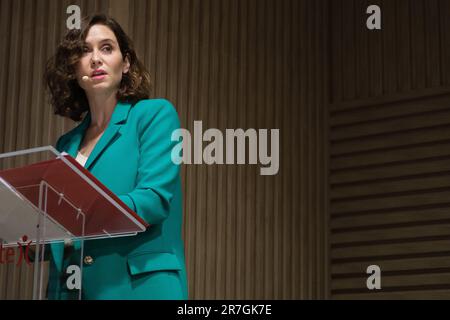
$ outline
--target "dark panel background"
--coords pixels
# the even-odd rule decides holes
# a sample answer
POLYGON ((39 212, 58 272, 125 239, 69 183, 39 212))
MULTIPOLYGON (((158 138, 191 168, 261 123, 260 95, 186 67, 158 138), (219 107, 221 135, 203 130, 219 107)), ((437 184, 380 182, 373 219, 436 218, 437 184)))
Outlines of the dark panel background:
POLYGON ((450 31, 449 26, 450 2, 445 0, 424 1, 420 0, 371 1, 340 0, 328 2, 332 11, 330 29, 331 54, 330 59, 330 192, 331 298, 450 298, 450 212, 449 208, 450 184, 449 174, 450 162, 450 92, 449 75, 450 31), (378 4, 382 9, 382 31, 370 31, 365 28, 366 17, 362 14, 370 4, 378 4), (371 292, 366 288, 366 268, 371 264, 380 265, 382 274, 382 290, 371 292))

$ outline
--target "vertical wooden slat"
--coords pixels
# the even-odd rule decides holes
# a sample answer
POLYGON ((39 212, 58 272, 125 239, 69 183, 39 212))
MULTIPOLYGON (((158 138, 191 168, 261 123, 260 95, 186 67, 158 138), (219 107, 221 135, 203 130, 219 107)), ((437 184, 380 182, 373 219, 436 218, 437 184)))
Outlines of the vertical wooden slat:
POLYGON ((343 77, 348 80, 342 83, 343 89, 343 100, 349 100, 354 99, 355 95, 355 85, 356 87, 355 79, 356 73, 355 69, 355 65, 351 62, 355 61, 355 33, 354 22, 355 16, 359 14, 355 12, 355 0, 347 0, 348 6, 346 6, 346 10, 343 10, 342 23, 342 40, 343 60, 343 64, 348 67, 343 69, 343 77))
MULTIPOLYGON (((167 81, 167 95, 173 97, 173 102, 175 105, 179 105, 178 101, 178 97, 177 93, 178 83, 175 78, 178 73, 179 69, 178 58, 180 54, 180 49, 181 37, 179 33, 178 33, 180 21, 180 13, 179 11, 180 3, 176 1, 171 0, 169 3, 169 12, 168 35, 169 40, 168 45, 168 58, 169 58, 167 70, 167 80, 175 79, 171 81, 167 81)), ((179 109, 180 113, 184 110, 179 109)))
MULTIPOLYGON (((310 112, 310 129, 312 133, 309 137, 311 143, 309 153, 310 153, 311 173, 310 178, 311 188, 309 196, 311 200, 310 221, 310 234, 311 244, 310 248, 311 270, 319 270, 320 250, 318 239, 321 227, 319 224, 320 216, 318 212, 320 197, 318 193, 320 188, 320 182, 318 179, 318 153, 320 148, 322 148, 322 144, 318 144, 318 140, 319 136, 318 119, 319 110, 320 106, 318 105, 319 99, 318 92, 320 92, 320 73, 319 58, 320 54, 318 46, 320 37, 317 36, 321 17, 318 13, 310 22, 311 43, 310 48, 312 65, 311 68, 311 77, 310 79, 312 92, 309 105, 311 105, 310 112)), ((320 280, 319 272, 312 271, 311 278, 311 297, 316 300, 318 297, 319 286, 316 285, 320 280)), ((312 2, 310 11, 315 12, 320 12, 319 8, 320 2, 312 2)), ((353 56, 354 56, 354 35, 351 36, 353 56)), ((351 95, 354 96, 354 84, 351 95)))
POLYGON ((145 62, 149 69, 152 81, 152 97, 158 97, 157 91, 158 85, 155 76, 157 60, 157 56, 159 51, 159 41, 158 36, 160 36, 158 29, 161 19, 158 10, 158 0, 151 0, 149 1, 141 1, 140 7, 136 7, 134 11, 142 10, 146 15, 133 16, 133 20, 135 21, 135 34, 141 42, 139 43, 141 51, 145 58, 145 62), (149 47, 145 45, 147 37, 148 38, 152 39, 153 46, 149 48, 149 47), (140 32, 142 23, 145 27, 146 32, 140 32))
MULTIPOLYGON (((48 27, 46 35, 47 40, 46 43, 47 44, 46 51, 46 57, 49 57, 54 54, 56 46, 59 40, 57 34, 58 30, 60 21, 56 17, 60 16, 60 7, 61 3, 54 1, 49 1, 47 9, 50 17, 55 17, 49 21, 46 22, 48 27)), ((44 117, 41 128, 41 132, 43 132, 42 137, 41 146, 44 141, 51 141, 54 126, 54 121, 52 121, 53 110, 50 110, 50 108, 46 108, 44 117)))
MULTIPOLYGON (((331 15, 332 22, 331 20, 332 27, 331 31, 332 35, 330 40, 333 44, 334 54, 331 55, 331 68, 330 72, 332 79, 332 84, 331 88, 333 101, 340 102, 343 100, 343 83, 342 79, 343 73, 343 61, 344 57, 343 44, 343 15, 344 13, 342 4, 343 0, 337 0, 333 1, 329 1, 328 4, 331 8, 330 10, 336 14, 331 15)), ((304 18, 300 19, 300 23, 304 23, 304 18)))
MULTIPOLYGON (((28 130, 30 126, 31 119, 28 115, 30 102, 30 98, 32 87, 32 79, 33 77, 31 65, 33 57, 28 53, 34 52, 33 45, 35 39, 31 35, 34 24, 35 26, 34 2, 30 1, 23 1, 24 19, 23 30, 22 32, 28 36, 22 38, 21 50, 17 54, 20 58, 20 63, 18 67, 19 73, 22 77, 19 86, 19 90, 20 94, 18 98, 17 107, 18 118, 20 119, 21 126, 17 125, 18 130, 16 132, 16 149, 25 149, 29 144, 28 138, 29 134, 28 130)), ((15 292, 15 295, 8 297, 12 299, 18 299, 24 296, 27 288, 22 285, 26 270, 15 265, 8 266, 14 269, 13 273, 17 273, 17 277, 11 285, 15 288, 10 291, 15 292)), ((17 166, 24 165, 26 164, 26 157, 21 157, 16 163, 17 166)), ((19 251, 15 248, 16 257, 19 251)))
MULTIPOLYGON (((265 59, 265 63, 267 70, 265 79, 264 77, 266 93, 265 97, 266 101, 265 108, 265 126, 269 128, 269 124, 273 118, 273 107, 276 103, 275 97, 273 80, 275 75, 275 65, 273 62, 275 53, 273 48, 277 48, 274 42, 275 37, 274 26, 274 1, 267 0, 265 4, 266 11, 264 19, 268 28, 265 37, 267 52, 265 59)), ((266 299, 274 296, 274 284, 273 280, 274 270, 274 265, 276 262, 273 257, 273 253, 275 249, 273 238, 274 232, 274 221, 273 198, 273 178, 270 182, 266 184, 265 193, 264 213, 266 222, 265 227, 265 253, 264 262, 265 266, 264 271, 264 298, 266 299)))
MULTIPOLYGON (((46 24, 44 15, 37 14, 36 21, 36 27, 34 30, 33 38, 36 39, 36 44, 33 59, 33 76, 32 85, 34 89, 31 93, 31 104, 30 113, 31 121, 28 134, 30 135, 29 147, 37 147, 41 145, 42 133, 40 125, 43 121, 45 110, 50 109, 46 102, 45 89, 42 82, 43 73, 45 68, 44 64, 34 63, 34 61, 44 61, 46 56, 45 47, 46 43, 45 39, 46 35, 46 24)), ((43 1, 38 1, 36 4, 36 13, 45 12, 47 7, 47 3, 43 1)), ((37 157, 32 160, 38 160, 38 157, 37 157)))
MULTIPOLYGON (((265 97, 266 93, 265 80, 267 72, 266 59, 266 38, 267 28, 265 24, 266 10, 267 1, 263 1, 258 5, 256 5, 256 34, 257 44, 255 49, 257 57, 258 67, 255 74, 256 88, 256 128, 266 128, 265 124, 266 112, 266 101, 265 97)), ((258 299, 264 299, 265 294, 264 273, 266 267, 264 263, 265 249, 265 241, 267 236, 265 228, 266 214, 264 206, 265 189, 266 179, 259 179, 256 183, 255 206, 256 221, 255 226, 256 235, 255 242, 255 255, 254 288, 254 292, 252 296, 258 299)), ((258 177, 258 172, 255 176, 258 177)))
POLYGON ((387 1, 383 3, 382 14, 382 27, 385 31, 383 39, 383 90, 384 94, 391 94, 397 92, 397 74, 396 69, 400 59, 398 61, 396 49, 397 44, 396 33, 390 30, 395 30, 396 20, 396 12, 395 1, 387 1))
MULTIPOLYGON (((313 213, 315 209, 314 186, 315 188, 314 173, 315 162, 314 155, 314 134, 308 134, 305 137, 307 167, 306 174, 307 178, 306 183, 307 192, 305 196, 307 204, 307 210, 305 213, 307 217, 305 225, 306 227, 305 233, 307 234, 306 256, 307 274, 307 296, 313 298, 315 294, 314 279, 311 275, 315 267, 314 235, 315 231, 315 225, 314 223, 315 217, 313 213)), ((314 106, 314 94, 313 90, 314 86, 315 73, 313 45, 314 41, 313 36, 314 20, 312 16, 308 15, 306 22, 307 33, 306 37, 307 41, 307 94, 307 105, 314 106)), ((313 132, 314 128, 314 107, 305 108, 306 127, 308 130, 313 132)), ((307 2, 307 12, 312 9, 313 3, 311 2, 307 2)))
MULTIPOLYGON (((235 296, 239 299, 244 299, 244 291, 245 277, 244 273, 245 269, 244 262, 245 264, 245 230, 246 226, 245 207, 246 202, 245 185, 245 176, 246 170, 241 166, 237 166, 237 186, 236 190, 237 194, 236 203, 237 226, 236 245, 236 270, 235 279, 235 296)), ((247 117, 247 105, 248 101, 247 86, 248 59, 247 54, 248 41, 247 34, 248 27, 247 22, 248 3, 246 1, 239 5, 238 10, 238 59, 238 105, 243 108, 236 124, 238 128, 245 128, 247 117)))
MULTIPOLYGON (((371 53, 369 56, 369 85, 370 83, 369 91, 371 94, 371 96, 380 96, 383 92, 383 79, 382 72, 383 68, 381 38, 382 34, 381 30, 374 30, 368 33, 369 51, 371 53)), ((380 0, 372 4, 377 4, 381 7, 382 0, 380 0)))
MULTIPOLYGON (((19 72, 13 72, 9 75, 11 80, 10 87, 10 100, 6 103, 10 106, 12 114, 11 120, 13 125, 8 126, 9 130, 7 138, 10 145, 10 151, 14 150, 14 145, 17 144, 17 138, 16 133, 11 130, 17 128, 18 120, 23 115, 19 115, 16 109, 20 98, 20 91, 19 89, 20 85, 19 72)), ((12 56, 11 64, 20 71, 21 64, 21 50, 23 44, 19 35, 23 33, 23 26, 21 22, 25 17, 26 6, 23 0, 14 3, 13 7, 13 11, 20 12, 20 16, 19 21, 13 21, 12 28, 12 37, 15 46, 11 47, 10 56, 12 56)), ((20 270, 13 264, 6 265, 7 275, 5 284, 7 288, 5 298, 9 300, 18 299, 19 294, 20 270)), ((17 161, 13 161, 14 165, 18 165, 17 161)), ((17 250, 14 249, 16 256, 17 250)))
MULTIPOLYGON (((188 171, 187 180, 190 181, 188 188, 188 192, 185 196, 187 200, 186 218, 188 222, 187 245, 186 256, 188 263, 187 268, 192 276, 190 278, 189 286, 190 297, 194 298, 198 297, 197 282, 196 278, 197 272, 196 253, 198 248, 197 243, 197 238, 201 235, 197 232, 196 223, 198 216, 196 190, 195 178, 197 173, 197 166, 189 166, 188 171)), ((198 103, 197 96, 192 93, 199 91, 198 75, 199 73, 199 55, 200 49, 199 45, 200 39, 200 24, 195 24, 200 18, 200 0, 194 0, 190 8, 191 12, 190 19, 190 26, 191 46, 189 52, 191 59, 189 70, 189 78, 188 82, 189 86, 188 117, 188 127, 191 133, 193 129, 192 125, 194 121, 198 119, 197 109, 198 103)))
MULTIPOLYGON (((318 160, 321 147, 322 149, 322 144, 319 139, 322 128, 319 117, 320 115, 319 95, 321 83, 320 64, 320 54, 321 56, 319 45, 320 39, 317 35, 320 29, 321 17, 318 13, 312 26, 313 38, 313 44, 312 48, 313 52, 315 69, 313 81, 314 87, 316 91, 312 103, 313 107, 312 120, 313 128, 312 132, 313 142, 313 163, 313 188, 311 196, 313 200, 313 211, 311 212, 314 225, 314 238, 313 242, 314 244, 312 248, 314 264, 313 270, 319 270, 322 258, 320 255, 321 253, 321 243, 320 238, 322 238, 323 232, 321 232, 320 217, 319 207, 322 200, 319 193, 321 189, 321 182, 319 178, 319 170, 321 170, 318 160)), ((321 276, 320 272, 314 272, 313 280, 313 298, 318 300, 319 296, 320 286, 314 285, 315 284, 321 283, 321 276)), ((320 2, 314 2, 313 11, 316 12, 320 12, 320 2)), ((352 54, 354 58, 354 30, 352 33, 352 54)), ((353 97, 355 95, 354 84, 351 92, 353 97)), ((353 82, 355 78, 353 71, 353 82)))
MULTIPOLYGON (((133 13, 133 19, 129 19, 131 26, 132 33, 129 35, 132 37, 136 52, 148 68, 153 81, 153 78, 157 48, 151 48, 154 50, 147 51, 145 44, 146 34, 154 40, 155 46, 159 45, 154 36, 156 32, 156 26, 158 22, 157 9, 156 11, 157 0, 144 1, 140 0, 137 0, 130 2, 130 14, 133 13), (147 32, 139 32, 139 30, 144 27, 147 32)), ((154 95, 155 86, 153 87, 152 97, 154 95)))
MULTIPOLYGON (((236 297, 235 288, 235 278, 237 270, 236 265, 237 258, 236 257, 237 237, 236 233, 238 228, 237 224, 236 205, 237 200, 236 175, 237 167, 227 168, 227 199, 226 206, 227 210, 226 229, 227 238, 226 263, 226 272, 225 276, 226 282, 225 297, 236 297)), ((238 95, 239 97, 238 85, 239 39, 234 35, 238 35, 238 23, 236 20, 238 13, 239 0, 230 0, 229 36, 231 45, 230 52, 230 66, 235 66, 230 68, 229 87, 230 85, 229 100, 229 117, 227 123, 227 128, 232 128, 237 126, 238 120, 238 95)))
MULTIPOLYGON (((246 171, 246 186, 245 215, 246 219, 245 242, 245 250, 244 257, 245 261, 244 284, 243 298, 248 299, 254 295, 255 255, 256 244, 255 239, 256 229, 255 231, 256 223, 255 200, 256 171, 254 165, 249 165, 246 171)), ((247 3, 247 30, 248 48, 246 56, 248 60, 247 79, 247 92, 248 99, 246 105, 246 121, 244 130, 256 128, 256 116, 257 109, 255 100, 256 96, 256 75, 258 66, 257 62, 256 49, 257 32, 256 27, 256 4, 255 0, 249 0, 247 3)), ((248 151, 245 159, 249 159, 248 151)))
POLYGON ((439 38, 437 35, 439 35, 439 24, 437 19, 439 15, 438 8, 438 0, 430 0, 425 3, 425 23, 426 43, 425 47, 427 51, 427 60, 426 64, 427 68, 427 87, 438 87, 440 84, 440 77, 441 69, 439 55, 440 55, 439 38))
MULTIPOLYGON (((206 257, 207 253, 206 249, 207 235, 207 199, 204 195, 208 194, 207 175, 206 168, 202 164, 197 172, 197 180, 201 186, 196 195, 197 199, 197 207, 198 213, 197 218, 196 231, 200 234, 197 239, 196 272, 196 284, 197 282, 196 292, 199 296, 206 291, 206 261, 206 257)), ((199 67, 199 91, 205 93, 198 97, 199 106, 197 115, 203 122, 204 126, 207 126, 208 112, 208 96, 210 88, 209 78, 211 53, 212 49, 210 45, 211 36, 210 35, 211 28, 210 9, 211 2, 201 2, 200 7, 200 28, 201 32, 199 46, 200 51, 205 54, 204 58, 200 60, 199 67)))
POLYGON ((155 41, 157 41, 156 46, 157 44, 156 50, 157 54, 154 68, 155 80, 155 97, 167 97, 167 65, 169 60, 168 57, 168 27, 169 21, 168 10, 169 2, 165 0, 157 0, 157 11, 158 19, 157 31, 158 35, 155 41))
MULTIPOLYGON (((33 43, 34 45, 34 37, 23 37, 20 51, 16 54, 20 57, 19 73, 21 76, 21 80, 19 86, 20 95, 17 104, 16 111, 21 122, 21 126, 18 126, 19 129, 16 133, 16 149, 25 149, 28 144, 29 146, 28 138, 29 134, 28 130, 30 126, 30 119, 27 115, 30 103, 30 97, 32 86, 33 70, 31 67, 32 59, 34 59, 28 52, 34 52, 33 43)), ((24 16, 23 33, 30 35, 35 23, 33 12, 34 10, 34 1, 24 1, 24 16)), ((21 158, 17 165, 24 165, 26 158, 21 158)))
POLYGON ((447 57, 450 56, 450 25, 448 17, 450 14, 450 5, 449 1, 443 0, 439 0, 438 4, 439 16, 439 23, 440 45, 440 58, 441 68, 440 72, 441 76, 441 86, 450 86, 450 64, 447 57))
MULTIPOLYGON (((358 99, 369 97, 369 85, 368 76, 369 72, 368 53, 368 38, 366 23, 367 16, 366 12, 367 6, 367 1, 354 1, 355 11, 354 24, 353 28, 355 29, 355 79, 355 94, 358 99)), ((330 22, 333 34, 330 41, 333 41, 333 45, 336 49, 341 50, 340 45, 333 39, 340 36, 338 33, 339 29, 335 30, 334 24, 330 22)), ((334 68, 334 62, 332 62, 330 67, 332 68, 331 75, 330 75, 333 79, 339 76, 339 69, 334 68), (337 72, 337 75, 332 73, 337 72)), ((333 15, 329 19, 339 19, 333 15)), ((341 6, 340 11, 344 10, 341 6)), ((338 25, 336 21, 336 26, 338 25)), ((341 82, 343 82, 341 78, 341 82)))
MULTIPOLYGON (((206 204, 206 213, 214 212, 217 214, 208 214, 205 216, 206 222, 206 229, 207 237, 205 245, 206 249, 205 266, 205 294, 210 297, 215 297, 215 290, 214 286, 209 286, 208 283, 216 283, 217 272, 216 265, 217 254, 215 252, 217 245, 217 226, 218 214, 217 209, 218 183, 217 170, 211 165, 207 165, 205 169, 207 176, 207 188, 208 200, 206 204)), ((207 106, 218 105, 219 60, 219 52, 213 49, 209 57, 210 61, 210 67, 207 79, 210 86, 207 93, 207 106)), ((209 46, 214 49, 219 47, 219 21, 218 16, 219 11, 218 2, 212 2, 208 12, 206 15, 209 20, 210 29, 209 42, 209 46)), ((217 108, 208 108, 203 123, 205 131, 209 128, 218 128, 218 112, 217 108)), ((206 141, 205 145, 209 144, 206 141)))
POLYGON ((96 3, 97 7, 96 11, 106 12, 118 22, 121 26, 125 33, 130 34, 129 18, 130 14, 129 10, 130 6, 129 0, 109 0, 109 6, 105 6, 106 1, 100 1, 102 2, 97 1, 96 3))
POLYGON ((402 0, 397 2, 397 9, 398 15, 397 22, 398 38, 397 36, 398 46, 399 62, 397 71, 399 76, 398 79, 398 87, 400 91, 406 91, 410 90, 411 86, 411 46, 414 46, 415 42, 412 42, 413 36, 415 39, 415 35, 411 34, 410 25, 414 24, 414 20, 410 19, 412 18, 409 13, 410 12, 409 8, 411 1, 406 1, 402 0))
MULTIPOLYGON (((217 104, 219 109, 217 113, 219 126, 223 130, 228 127, 230 108, 230 101, 229 97, 230 87, 230 75, 231 71, 227 68, 230 64, 232 51, 229 33, 230 25, 230 1, 225 2, 220 2, 220 11, 221 13, 219 25, 219 48, 220 56, 218 70, 219 80, 217 96, 218 98, 217 104)), ((216 261, 216 282, 214 296, 217 299, 224 299, 226 296, 226 276, 227 246, 228 242, 226 226, 227 220, 227 203, 228 193, 227 186, 228 168, 221 165, 218 169, 218 194, 216 207, 218 215, 216 227, 217 238, 216 261)))
MULTIPOLYGON (((12 5, 12 11, 17 13, 19 18, 16 20, 12 20, 11 29, 11 42, 9 46, 9 64, 12 68, 8 73, 7 91, 8 93, 5 105, 6 112, 2 113, 5 115, 5 122, 9 124, 5 129, 4 136, 5 141, 4 150, 13 151, 16 141, 16 135, 13 130, 17 127, 18 115, 16 108, 19 94, 18 88, 20 83, 19 73, 15 72, 14 68, 18 68, 20 61, 19 61, 21 46, 20 35, 22 32, 22 26, 21 22, 23 18, 23 1, 15 1, 12 5)), ((10 159, 6 159, 5 164, 10 165, 13 163, 10 159)))
MULTIPOLYGON (((281 299, 282 291, 281 285, 282 283, 282 233, 282 212, 280 209, 280 192, 281 186, 279 176, 274 179, 275 190, 274 191, 274 249, 274 275, 273 279, 274 283, 274 292, 273 294, 276 299, 281 299)), ((275 62, 274 63, 275 67, 274 78, 275 76, 274 95, 274 103, 275 105, 284 103, 282 95, 282 70, 279 62, 282 58, 282 26, 283 22, 282 11, 282 6, 275 6, 274 12, 275 44, 278 54, 274 55, 275 62)), ((272 109, 272 114, 274 121, 273 123, 274 127, 278 128, 282 111, 279 109, 276 111, 272 109)))
MULTIPOLYGON (((300 176, 303 177, 300 181, 300 190, 304 190, 300 194, 300 222, 301 228, 300 251, 300 268, 304 271, 300 273, 301 294, 299 298, 304 299, 310 296, 308 292, 309 285, 308 280, 309 269, 308 266, 308 230, 308 195, 308 168, 309 164, 308 159, 307 141, 308 135, 308 121, 306 112, 308 103, 309 81, 309 74, 308 69, 309 59, 307 35, 308 35, 307 20, 308 16, 307 9, 307 0, 302 0, 300 10, 301 16, 300 20, 301 32, 300 50, 303 54, 300 61, 301 67, 301 80, 300 93, 301 91, 299 119, 300 140, 299 144, 300 152, 299 156, 302 160, 300 163, 300 176)), ((338 93, 337 99, 341 100, 341 96, 342 90, 337 89, 336 93, 338 93)), ((341 58, 335 62, 341 66, 341 58)), ((339 27, 342 24, 338 22, 339 27)), ((339 55, 339 50, 336 54, 339 55)))
POLYGON ((0 4, 0 31, 1 39, 4 39, 5 45, 0 46, 0 105, 2 108, 2 112, 0 116, 0 132, 2 133, 0 136, 0 150, 8 150, 7 145, 5 132, 8 124, 7 118, 5 113, 8 94, 8 88, 9 76, 11 65, 9 62, 10 53, 9 46, 5 44, 11 42, 11 31, 12 18, 11 11, 12 1, 2 1, 0 4))
MULTIPOLYGON (((181 109, 180 116, 181 125, 188 123, 189 103, 189 89, 187 85, 180 85, 188 83, 189 76, 190 52, 190 47, 188 39, 191 39, 190 32, 190 15, 191 17, 190 3, 184 1, 179 4, 180 21, 178 25, 178 30, 174 31, 178 34, 180 50, 177 55, 177 59, 179 63, 179 75, 177 81, 177 93, 179 104, 179 108, 181 109)), ((188 171, 186 166, 182 166, 181 169, 183 192, 183 232, 182 230, 183 239, 187 239, 189 221, 186 219, 189 206, 187 195, 190 189, 187 185, 188 180, 187 179, 188 171)), ((190 261, 186 258, 186 267, 188 268, 190 261)), ((185 246, 185 256, 187 251, 187 246, 185 246)), ((187 270, 188 274, 191 270, 187 270)))
POLYGON ((300 267, 299 260, 300 252, 299 241, 299 235, 301 234, 299 220, 301 212, 299 206, 299 197, 295 190, 299 190, 298 184, 299 178, 299 166, 297 157, 299 153, 299 148, 298 148, 300 133, 296 128, 298 124, 298 103, 300 95, 300 73, 299 62, 301 55, 299 46, 300 38, 300 32, 299 25, 295 21, 299 19, 299 10, 300 6, 299 1, 293 1, 290 13, 290 17, 292 25, 292 32, 289 40, 292 44, 292 50, 289 56, 289 64, 292 69, 292 87, 290 92, 291 98, 291 109, 286 113, 289 115, 288 120, 290 123, 291 130, 297 130, 295 134, 290 141, 289 147, 292 151, 290 154, 291 171, 292 176, 289 180, 289 186, 291 193, 291 197, 287 200, 291 202, 292 221, 290 226, 290 235, 288 253, 291 257, 290 265, 291 271, 291 285, 289 297, 300 298, 299 287, 300 289, 299 274, 300 267))
MULTIPOLYGON (((291 115, 288 110, 292 110, 292 103, 290 96, 292 89, 291 66, 289 62, 289 57, 292 52, 290 39, 292 30, 292 25, 290 13, 292 10, 292 1, 288 0, 284 5, 282 13, 284 18, 282 39, 283 43, 282 52, 282 80, 283 88, 282 95, 283 99, 281 105, 280 111, 281 115, 281 125, 280 127, 284 129, 281 135, 282 142, 281 145, 281 154, 289 154, 290 150, 291 140, 293 134, 289 119, 291 115)), ((290 201, 292 197, 291 190, 289 186, 290 178, 287 173, 292 171, 290 164, 290 157, 284 157, 281 161, 280 166, 281 170, 277 178, 281 178, 281 200, 282 204, 281 209, 283 214, 282 229, 282 283, 286 284, 291 283, 287 288, 281 288, 282 291, 281 298, 288 299, 291 295, 292 277, 292 272, 290 269, 290 264, 292 257, 289 253, 291 244, 289 243, 291 230, 289 227, 292 223, 292 219, 293 213, 290 201)))
MULTIPOLYGON (((329 103, 331 99, 330 84, 331 75, 329 74, 330 66, 329 51, 330 53, 331 45, 329 38, 331 34, 329 26, 326 26, 322 40, 323 49, 322 51, 324 56, 322 60, 324 63, 322 71, 323 79, 322 87, 323 93, 319 95, 321 98, 322 117, 323 124, 325 124, 321 139, 324 146, 322 150, 323 158, 322 156, 323 165, 321 173, 324 182, 323 191, 323 200, 320 213, 322 217, 323 221, 322 227, 324 231, 323 243, 322 270, 324 278, 320 288, 324 291, 320 298, 329 299, 330 297, 331 270, 330 249, 330 218, 329 214, 330 210, 329 206, 330 202, 329 192, 330 190, 330 132, 330 112, 329 103)), ((328 21, 328 24, 330 24, 332 14, 329 10, 328 2, 322 2, 323 8, 322 12, 324 21, 328 21)), ((296 187, 294 190, 298 190, 296 187)))
POLYGON ((426 87, 426 68, 425 41, 424 10, 424 2, 421 0, 416 1, 407 2, 410 7, 410 21, 413 23, 407 24, 410 26, 411 32, 414 36, 414 45, 411 50, 413 70, 412 68, 412 79, 413 89, 422 89, 426 87))
MULTIPOLYGON (((328 232, 326 217, 327 213, 325 204, 327 200, 326 196, 327 184, 327 168, 325 147, 328 142, 328 137, 326 134, 326 128, 323 123, 328 123, 324 117, 326 108, 326 94, 325 87, 328 82, 325 75, 328 65, 327 49, 324 44, 324 39, 328 39, 326 24, 327 26, 327 16, 324 10, 324 2, 319 1, 316 8, 317 16, 315 29, 316 49, 316 55, 317 59, 316 64, 317 75, 316 82, 316 106, 317 110, 316 127, 314 135, 316 138, 316 174, 317 180, 316 199, 317 199, 315 212, 316 218, 316 240, 317 246, 315 275, 317 280, 316 283, 316 299, 323 299, 327 297, 326 285, 328 276, 327 269, 328 262, 325 258, 327 254, 326 248, 327 244, 325 236, 328 232)), ((291 198, 295 197, 295 193, 291 193, 291 198)), ((293 164, 291 164, 290 171, 293 171, 293 164)), ((295 130, 292 127, 291 131, 295 130)), ((291 191, 296 190, 292 188, 291 191)))

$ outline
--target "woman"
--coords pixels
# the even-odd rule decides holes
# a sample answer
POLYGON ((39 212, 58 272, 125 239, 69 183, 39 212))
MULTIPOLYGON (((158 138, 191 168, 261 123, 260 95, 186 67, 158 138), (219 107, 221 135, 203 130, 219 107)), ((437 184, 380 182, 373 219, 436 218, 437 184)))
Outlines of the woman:
MULTIPOLYGON (((104 15, 96 15, 84 21, 82 29, 69 31, 53 56, 47 63, 45 79, 56 114, 78 121, 86 114, 79 125, 58 139, 56 149, 70 154, 151 226, 138 236, 86 241, 84 245, 82 292, 82 299, 187 299, 187 286, 182 229, 182 200, 179 167, 171 161, 171 151, 176 142, 171 141, 171 133, 180 126, 176 109, 165 99, 148 99, 150 78, 142 63, 138 59, 129 38, 115 20, 104 15)), ((67 288, 64 276, 67 266, 79 261, 80 243, 76 241, 73 245, 51 244, 52 259, 48 293, 50 299, 75 299, 79 292, 67 288)))

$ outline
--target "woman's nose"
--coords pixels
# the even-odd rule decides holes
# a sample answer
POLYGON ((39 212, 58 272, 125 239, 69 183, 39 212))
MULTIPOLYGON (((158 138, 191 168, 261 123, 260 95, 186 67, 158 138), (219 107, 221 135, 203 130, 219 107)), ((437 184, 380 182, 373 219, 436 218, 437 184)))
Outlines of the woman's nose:
POLYGON ((94 66, 101 65, 101 60, 96 52, 95 51, 92 53, 91 60, 91 66, 96 67, 94 66))

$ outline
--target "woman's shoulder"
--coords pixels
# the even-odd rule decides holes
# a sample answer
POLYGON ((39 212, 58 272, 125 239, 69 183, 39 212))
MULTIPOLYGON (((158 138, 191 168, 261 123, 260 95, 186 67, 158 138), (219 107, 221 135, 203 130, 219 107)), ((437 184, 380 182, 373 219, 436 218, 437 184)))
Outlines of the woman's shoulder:
POLYGON ((169 100, 162 98, 156 98, 154 99, 144 99, 137 102, 133 107, 134 111, 138 113, 142 113, 148 115, 149 113, 153 113, 155 114, 161 112, 171 112, 175 111, 176 113, 176 110, 174 106, 169 100))
POLYGON ((134 105, 132 109, 133 110, 134 118, 141 122, 149 123, 155 120, 161 121, 168 120, 172 119, 178 121, 178 114, 176 109, 172 103, 168 100, 163 98, 157 98, 155 99, 145 99, 141 100, 134 105))

